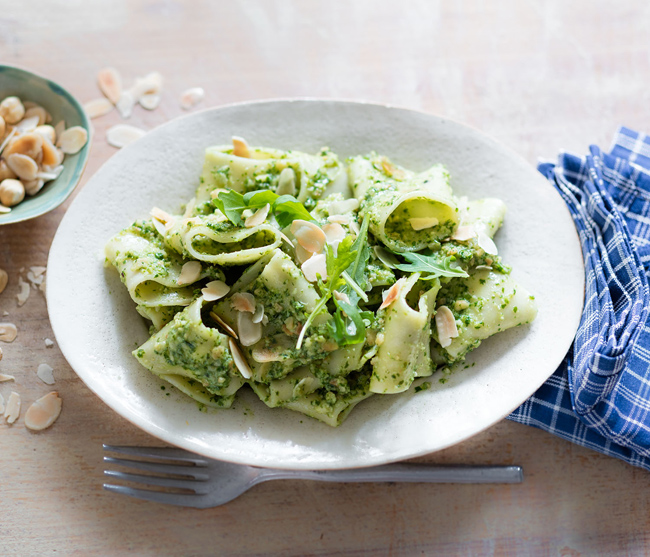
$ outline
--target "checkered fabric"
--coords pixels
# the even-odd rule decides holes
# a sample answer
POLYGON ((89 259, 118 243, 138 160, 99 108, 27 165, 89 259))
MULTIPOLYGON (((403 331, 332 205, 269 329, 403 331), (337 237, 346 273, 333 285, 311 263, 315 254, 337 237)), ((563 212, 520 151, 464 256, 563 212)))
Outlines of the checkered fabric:
POLYGON ((561 365, 544 385, 508 418, 515 421, 541 428, 569 440, 650 470, 650 289, 648 283, 650 264, 650 136, 622 127, 616 134, 610 154, 602 153, 598 147, 591 146, 589 155, 583 158, 561 152, 557 164, 541 163, 538 169, 560 193, 570 210, 580 237, 585 265, 586 292, 582 317, 573 345, 561 365))

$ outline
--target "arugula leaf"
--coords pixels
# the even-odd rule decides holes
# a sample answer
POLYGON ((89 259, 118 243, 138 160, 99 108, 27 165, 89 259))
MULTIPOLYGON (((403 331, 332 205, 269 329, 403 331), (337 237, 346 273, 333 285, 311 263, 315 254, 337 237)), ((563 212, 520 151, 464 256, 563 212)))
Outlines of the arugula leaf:
POLYGON ((420 277, 423 280, 430 280, 439 276, 452 277, 467 277, 469 276, 461 267, 451 265, 456 259, 450 256, 442 257, 435 255, 427 255, 416 253, 402 253, 401 256, 409 262, 406 264, 398 264, 394 266, 400 270, 413 273, 413 272, 430 273, 429 275, 420 277))
POLYGON ((282 195, 277 198, 272 206, 276 220, 281 229, 290 225, 295 220, 300 219, 308 221, 315 221, 311 215, 307 210, 297 199, 290 195, 282 195))
POLYGON ((226 192, 220 192, 217 198, 213 198, 212 202, 232 223, 238 226, 242 224, 241 214, 248 206, 244 198, 244 196, 237 192, 231 190, 226 192))
POLYGON ((240 227, 243 223, 242 212, 247 209, 256 210, 271 204, 271 211, 275 216, 280 227, 284 228, 290 225, 294 220, 299 219, 310 221, 314 220, 305 207, 294 197, 290 195, 284 195, 280 196, 269 190, 257 190, 243 195, 231 190, 227 192, 220 192, 217 198, 213 199, 213 204, 234 224, 240 227))

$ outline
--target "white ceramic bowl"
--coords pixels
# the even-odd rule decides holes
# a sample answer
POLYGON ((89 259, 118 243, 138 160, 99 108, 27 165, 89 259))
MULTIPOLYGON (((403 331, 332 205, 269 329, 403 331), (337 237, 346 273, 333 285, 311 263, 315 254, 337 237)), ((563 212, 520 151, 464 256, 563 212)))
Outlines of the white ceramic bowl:
POLYGON ((557 367, 571 344, 582 308, 583 266, 578 239, 567 208, 549 183, 518 155, 474 129, 428 114, 376 105, 333 101, 301 100, 251 103, 206 110, 167 123, 112 157, 92 178, 68 210, 54 239, 48 263, 48 306, 54 332, 63 353, 80 378, 111 408, 149 433, 169 443, 214 458, 254 465, 301 469, 344 468, 379 464, 429 453, 463 441, 505 417, 537 389, 557 367), (326 144, 342 157, 376 151, 411 169, 420 170, 442 161, 451 173, 454 192, 473 198, 491 196, 503 199, 510 209, 497 239, 504 261, 512 265, 517 279, 536 295, 540 313, 534 324, 508 331, 486 341, 444 385, 432 377, 432 389, 393 396, 376 396, 358 405, 341 427, 333 428, 294 412, 267 408, 251 393, 242 393, 231 410, 200 412, 194 402, 183 395, 161 390, 162 383, 131 356, 131 351, 147 338, 147 328, 113 269, 105 269, 103 250, 108 238, 157 206, 172 212, 191 197, 197 185, 206 146, 228 143, 232 135, 244 136, 250 144, 314 152, 326 144))

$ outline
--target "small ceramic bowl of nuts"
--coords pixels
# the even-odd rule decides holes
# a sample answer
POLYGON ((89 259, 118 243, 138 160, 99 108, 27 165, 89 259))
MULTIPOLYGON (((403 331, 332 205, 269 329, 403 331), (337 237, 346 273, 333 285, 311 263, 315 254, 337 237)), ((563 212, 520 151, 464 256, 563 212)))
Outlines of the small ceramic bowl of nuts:
POLYGON ((87 162, 90 149, 91 129, 88 118, 79 102, 67 91, 52 81, 17 67, 0 65, 0 225, 24 221, 41 215, 57 207, 67 199, 79 182, 87 162))

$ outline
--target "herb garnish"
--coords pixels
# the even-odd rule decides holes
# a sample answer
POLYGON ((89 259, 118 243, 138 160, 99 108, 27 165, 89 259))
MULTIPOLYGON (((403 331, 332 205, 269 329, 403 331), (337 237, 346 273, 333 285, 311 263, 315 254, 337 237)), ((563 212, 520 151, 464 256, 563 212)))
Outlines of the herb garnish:
POLYGON ((421 280, 430 280, 441 276, 450 277, 468 277, 469 275, 461 268, 453 264, 455 260, 454 256, 441 257, 437 255, 426 255, 418 253, 401 253, 400 255, 409 262, 406 264, 398 264, 394 267, 403 271, 412 273, 417 272, 430 274, 424 276, 420 276, 421 280))
POLYGON ((243 222, 242 215, 243 211, 247 209, 255 211, 269 204, 278 224, 282 229, 290 225, 294 220, 299 219, 310 221, 314 220, 305 207, 294 197, 290 195, 279 195, 269 190, 260 190, 242 194, 232 190, 225 192, 221 192, 211 201, 235 226, 242 226, 243 222))

